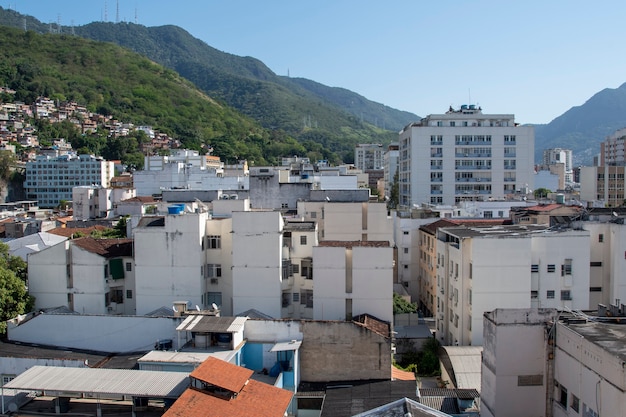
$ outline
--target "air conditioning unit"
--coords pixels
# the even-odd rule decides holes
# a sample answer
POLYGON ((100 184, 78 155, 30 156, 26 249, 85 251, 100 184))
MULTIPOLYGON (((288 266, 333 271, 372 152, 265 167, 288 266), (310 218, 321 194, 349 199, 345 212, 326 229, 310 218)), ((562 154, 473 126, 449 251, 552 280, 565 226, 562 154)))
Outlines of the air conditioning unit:
POLYGON ((213 284, 218 284, 219 282, 217 278, 211 278, 210 283, 213 284))

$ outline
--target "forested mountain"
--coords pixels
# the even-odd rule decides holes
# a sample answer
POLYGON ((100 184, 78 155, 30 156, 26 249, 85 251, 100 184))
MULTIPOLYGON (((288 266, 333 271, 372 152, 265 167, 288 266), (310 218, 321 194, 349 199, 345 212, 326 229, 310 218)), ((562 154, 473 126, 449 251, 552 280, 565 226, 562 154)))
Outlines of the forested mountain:
POLYGON ((622 128, 626 127, 626 83, 615 89, 607 88, 595 94, 581 106, 573 107, 563 114, 545 125, 539 125, 535 126, 536 136, 536 158, 540 158, 543 149, 557 147, 572 149, 577 164, 590 164, 594 155, 600 153, 600 143, 609 135, 622 128))
MULTIPOLYGON (((34 32, 0 26, 0 84, 16 91, 15 95, 3 94, 2 99, 32 102, 39 96, 46 96, 59 101, 72 100, 85 105, 93 112, 113 116, 120 121, 152 126, 156 129, 181 140, 186 147, 199 150, 212 146, 217 154, 228 162, 243 157, 258 164, 274 163, 283 155, 304 154, 311 152, 316 156, 333 156, 320 146, 309 150, 287 135, 269 131, 225 104, 213 100, 175 72, 151 61, 147 58, 113 44, 93 41, 70 35, 40 35, 34 32)), ((80 147, 87 147, 96 151, 104 149, 107 138, 97 135, 83 136, 72 130, 70 122, 54 127, 65 137, 80 147)))
POLYGON ((277 76, 258 59, 238 56, 219 51, 176 26, 149 27, 128 23, 108 23, 98 22, 76 27, 60 27, 42 24, 36 20, 13 11, 0 9, 0 23, 16 27, 42 32, 72 33, 78 36, 115 43, 146 56, 152 60, 174 70, 192 82, 201 90, 214 99, 222 101, 259 122, 263 127, 294 138, 321 153, 324 148, 334 152, 334 161, 352 162, 354 144, 374 142, 388 143, 397 139, 397 131, 408 123, 420 118, 414 114, 397 110, 370 101, 359 95, 344 89, 327 87, 308 80, 277 76))

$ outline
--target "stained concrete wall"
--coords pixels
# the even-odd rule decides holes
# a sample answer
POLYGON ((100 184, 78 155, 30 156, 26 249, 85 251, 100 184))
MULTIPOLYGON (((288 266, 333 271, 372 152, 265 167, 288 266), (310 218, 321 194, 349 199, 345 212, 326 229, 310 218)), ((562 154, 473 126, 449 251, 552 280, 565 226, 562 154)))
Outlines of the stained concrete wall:
POLYGON ((300 323, 303 336, 303 342, 300 349, 301 367, 301 381, 336 381, 382 379, 391 379, 391 344, 390 340, 357 324, 350 322, 304 321, 300 323))

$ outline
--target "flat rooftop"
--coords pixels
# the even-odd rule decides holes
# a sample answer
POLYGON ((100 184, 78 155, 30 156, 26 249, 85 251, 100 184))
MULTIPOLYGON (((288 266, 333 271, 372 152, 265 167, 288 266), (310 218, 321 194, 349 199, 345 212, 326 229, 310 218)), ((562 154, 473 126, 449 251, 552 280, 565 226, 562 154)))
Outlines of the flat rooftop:
POLYGON ((571 329, 596 345, 606 350, 626 362, 626 343, 623 342, 626 340, 626 323, 615 323, 603 321, 586 321, 588 322, 562 323, 565 326, 571 329))

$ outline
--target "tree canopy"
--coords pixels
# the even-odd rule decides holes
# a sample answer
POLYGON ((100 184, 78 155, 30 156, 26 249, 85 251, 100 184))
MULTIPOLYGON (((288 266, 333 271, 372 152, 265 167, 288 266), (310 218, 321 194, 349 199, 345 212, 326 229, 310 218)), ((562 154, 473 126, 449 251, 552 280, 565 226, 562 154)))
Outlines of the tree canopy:
POLYGON ((6 321, 29 311, 33 305, 33 300, 29 295, 26 286, 26 262, 19 257, 10 255, 8 245, 0 242, 0 334, 6 333, 6 321))

